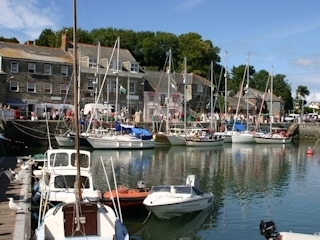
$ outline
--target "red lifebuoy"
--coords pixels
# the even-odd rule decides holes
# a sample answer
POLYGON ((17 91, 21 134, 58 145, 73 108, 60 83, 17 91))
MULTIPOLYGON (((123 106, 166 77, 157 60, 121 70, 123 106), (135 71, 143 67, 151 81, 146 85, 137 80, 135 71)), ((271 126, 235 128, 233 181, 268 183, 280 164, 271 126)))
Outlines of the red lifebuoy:
POLYGON ((312 151, 314 150, 309 147, 307 151, 308 156, 309 155, 311 155, 315 152, 312 151))

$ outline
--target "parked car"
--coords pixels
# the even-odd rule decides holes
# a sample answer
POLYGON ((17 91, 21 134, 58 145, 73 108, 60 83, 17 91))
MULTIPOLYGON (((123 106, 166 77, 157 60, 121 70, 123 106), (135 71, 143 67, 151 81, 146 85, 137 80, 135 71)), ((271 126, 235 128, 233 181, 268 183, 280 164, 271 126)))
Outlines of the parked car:
POLYGON ((299 117, 300 119, 300 114, 296 114, 290 113, 292 114, 287 115, 284 120, 287 122, 291 122, 298 121, 299 117))

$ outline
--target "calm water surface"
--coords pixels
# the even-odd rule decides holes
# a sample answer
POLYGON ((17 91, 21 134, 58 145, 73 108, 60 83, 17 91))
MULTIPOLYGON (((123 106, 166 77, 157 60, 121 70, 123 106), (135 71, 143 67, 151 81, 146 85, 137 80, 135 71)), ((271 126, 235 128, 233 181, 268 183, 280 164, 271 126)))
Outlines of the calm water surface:
POLYGON ((215 196, 213 208, 178 219, 162 221, 152 216, 143 224, 147 216, 146 212, 136 213, 124 216, 124 221, 130 233, 132 239, 244 239, 264 239, 259 232, 259 224, 261 220, 274 220, 279 230, 312 233, 320 231, 319 217, 320 195, 319 187, 320 177, 320 144, 316 146, 314 155, 310 156, 306 154, 308 147, 314 147, 316 141, 305 141, 288 145, 265 145, 260 144, 252 145, 226 144, 221 148, 158 147, 152 150, 120 151, 93 151, 93 171, 97 185, 103 192, 107 190, 107 185, 100 158, 105 162, 107 175, 112 179, 111 158, 115 169, 117 184, 135 187, 138 180, 145 180, 147 187, 163 184, 183 184, 188 174, 194 174, 199 177, 201 190, 213 192, 215 196))

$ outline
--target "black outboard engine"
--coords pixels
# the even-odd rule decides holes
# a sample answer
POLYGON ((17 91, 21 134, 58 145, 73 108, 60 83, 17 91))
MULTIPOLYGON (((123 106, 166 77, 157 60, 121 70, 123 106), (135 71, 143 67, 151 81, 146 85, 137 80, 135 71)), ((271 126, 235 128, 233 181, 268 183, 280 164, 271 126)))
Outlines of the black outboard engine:
POLYGON ((261 235, 265 236, 266 240, 267 239, 277 240, 279 236, 279 233, 275 230, 277 230, 276 227, 275 223, 272 221, 265 222, 262 220, 261 219, 260 227, 260 231, 261 235))

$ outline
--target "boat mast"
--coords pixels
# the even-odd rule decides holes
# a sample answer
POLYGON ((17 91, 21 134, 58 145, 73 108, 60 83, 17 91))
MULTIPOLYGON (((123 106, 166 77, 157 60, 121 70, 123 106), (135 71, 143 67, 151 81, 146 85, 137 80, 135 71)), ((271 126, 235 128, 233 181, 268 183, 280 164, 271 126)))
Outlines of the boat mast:
POLYGON ((186 108, 187 110, 186 106, 187 102, 186 101, 186 86, 187 70, 187 61, 185 56, 184 59, 184 78, 183 82, 184 86, 184 98, 183 96, 184 102, 184 111, 183 109, 184 117, 184 129, 185 131, 187 126, 186 121, 186 108))
POLYGON ((117 40, 117 49, 116 66, 116 94, 115 111, 115 121, 119 120, 118 119, 118 99, 119 83, 119 60, 120 44, 120 37, 118 37, 117 40))
POLYGON ((73 3, 74 18, 73 35, 73 45, 74 51, 73 50, 73 55, 74 83, 74 96, 75 112, 74 116, 75 132, 75 144, 76 154, 75 163, 77 168, 77 172, 76 181, 78 186, 78 190, 77 193, 80 200, 81 198, 81 188, 80 167, 80 152, 79 147, 80 149, 79 140, 79 112, 78 91, 78 77, 77 58, 78 60, 77 53, 78 49, 77 48, 77 13, 76 0, 74 0, 73 3))
MULTIPOLYGON (((224 98, 225 102, 225 119, 226 121, 227 113, 227 106, 228 108, 227 103, 227 83, 228 67, 227 54, 228 54, 226 50, 226 56, 225 60, 226 59, 225 74, 225 100, 224 98)), ((227 128, 225 128, 225 131, 227 131, 227 128)))
POLYGON ((271 94, 270 99, 270 111, 269 118, 270 116, 269 122, 270 120, 270 132, 272 135, 272 131, 273 115, 273 65, 271 71, 271 75, 270 80, 271 78, 270 90, 271 94))
POLYGON ((171 67, 172 55, 172 51, 170 47, 169 52, 169 59, 168 72, 167 70, 168 76, 168 84, 166 104, 167 104, 166 121, 166 131, 168 134, 169 130, 169 111, 170 105, 169 107, 170 99, 170 81, 171 83, 170 78, 171 67))
POLYGON ((247 68, 247 77, 246 92, 246 102, 247 100, 246 107, 247 108, 246 115, 247 120, 246 123, 246 128, 248 132, 249 127, 248 129, 249 125, 249 55, 248 53, 247 65, 246 70, 247 68))
POLYGON ((211 110, 210 108, 211 113, 210 128, 213 129, 213 115, 214 117, 213 110, 214 112, 213 105, 213 94, 214 90, 213 83, 213 61, 211 61, 211 85, 210 89, 211 87, 210 91, 211 89, 211 95, 210 106, 211 110))

